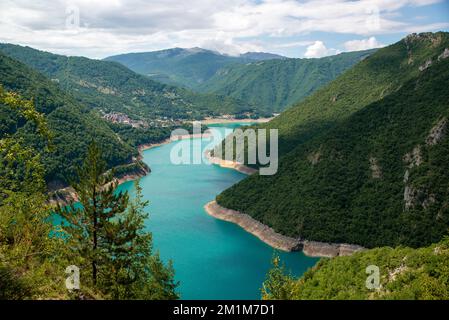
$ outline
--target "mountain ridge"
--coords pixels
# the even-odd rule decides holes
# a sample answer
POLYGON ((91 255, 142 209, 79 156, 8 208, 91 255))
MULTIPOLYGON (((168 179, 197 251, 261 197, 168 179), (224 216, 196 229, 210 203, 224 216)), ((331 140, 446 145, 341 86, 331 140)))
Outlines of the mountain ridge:
POLYGON ((170 84, 180 85, 189 88, 194 89, 201 83, 205 82, 211 77, 221 68, 228 65, 236 63, 238 64, 267 59, 283 59, 284 57, 277 55, 266 53, 258 53, 250 52, 236 56, 226 55, 215 51, 199 48, 192 48, 188 49, 180 48, 173 48, 156 51, 131 53, 121 54, 107 57, 103 60, 119 62, 136 72, 170 84))
POLYGON ((235 64, 219 69, 213 77, 198 87, 198 91, 230 96, 240 100, 246 101, 251 104, 263 106, 270 111, 279 112, 294 104, 298 103, 319 88, 335 78, 357 63, 376 51, 375 49, 344 53, 337 55, 314 59, 290 58, 252 62, 245 64, 235 64))
POLYGON ((449 59, 443 54, 449 46, 449 33, 412 35, 391 46, 379 50, 296 106, 291 108, 260 128, 279 128, 280 163, 278 173, 272 176, 252 175, 217 196, 216 201, 221 206, 247 214, 284 235, 317 241, 358 244, 368 248, 386 245, 406 245, 415 247, 439 241, 447 232, 449 221, 447 209, 447 187, 449 182, 446 175, 449 151, 449 142, 441 132, 446 132, 449 113, 449 95, 447 88, 449 81, 449 59), (436 144, 428 144, 437 131, 441 140, 436 144))
POLYGON ((238 100, 213 94, 199 94, 183 89, 157 82, 134 72, 117 62, 98 60, 81 57, 68 57, 17 45, 9 44, 0 44, 0 51, 28 65, 41 72, 58 84, 65 90, 71 92, 80 102, 93 108, 102 109, 106 112, 122 112, 138 120, 144 118, 154 118, 201 119, 207 116, 219 115, 224 113, 233 114, 254 113, 256 108, 238 100))
POLYGON ((7 134, 24 139, 28 145, 32 145, 42 152, 42 159, 46 169, 46 182, 53 182, 58 181, 64 183, 74 175, 76 166, 81 163, 90 141, 95 139, 104 150, 104 156, 109 168, 122 164, 130 162, 134 151, 130 146, 122 142, 112 130, 105 121, 86 107, 78 103, 74 97, 60 89, 59 86, 43 75, 26 65, 5 55, 0 51, 0 83, 5 90, 16 92, 26 99, 32 99, 38 111, 45 114, 49 128, 54 135, 53 143, 55 151, 51 152, 44 152, 42 142, 32 134, 34 128, 27 122, 19 121, 20 126, 9 127, 8 123, 18 123, 16 113, 11 110, 2 110, 0 115, 1 123, 0 130, 2 134, 7 134))

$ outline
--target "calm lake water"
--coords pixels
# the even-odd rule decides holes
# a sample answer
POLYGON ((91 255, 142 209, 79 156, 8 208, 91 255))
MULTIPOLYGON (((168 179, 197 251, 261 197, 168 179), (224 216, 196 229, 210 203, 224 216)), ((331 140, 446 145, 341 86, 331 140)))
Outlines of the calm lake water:
MULTIPOLYGON (((214 199, 220 192, 244 178, 244 175, 234 170, 207 164, 185 165, 175 165, 170 163, 170 151, 173 146, 180 143, 193 145, 191 140, 182 140, 144 151, 144 160, 151 168, 152 172, 140 180, 145 199, 151 201, 147 209, 150 214, 147 227, 153 234, 154 247, 165 261, 172 260, 175 268, 176 278, 181 283, 178 289, 182 299, 259 299, 261 286, 271 265, 271 259, 275 250, 241 228, 234 224, 218 220, 208 215, 203 208, 206 203, 214 199)), ((306 257, 301 252, 293 253, 279 252, 282 260, 293 275, 300 275, 316 263, 318 259, 306 257)), ((133 196, 134 192, 133 181, 120 185, 120 190, 128 190, 133 196)), ((222 130, 227 127, 235 127, 235 125, 216 125, 222 130)), ((203 148, 209 141, 202 141, 203 148)))

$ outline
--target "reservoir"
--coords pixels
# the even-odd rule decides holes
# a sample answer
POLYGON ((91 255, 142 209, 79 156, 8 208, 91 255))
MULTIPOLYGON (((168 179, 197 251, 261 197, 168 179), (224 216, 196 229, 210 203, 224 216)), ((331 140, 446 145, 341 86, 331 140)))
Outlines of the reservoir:
MULTIPOLYGON (((246 177, 235 170, 208 164, 176 165, 170 163, 170 152, 174 144, 185 143, 195 146, 190 140, 181 140, 143 151, 143 161, 149 165, 152 172, 140 180, 144 198, 151 202, 147 208, 149 215, 146 228, 153 233, 154 250, 159 252, 164 261, 173 260, 176 280, 181 281, 178 290, 182 299, 260 299, 260 291, 267 272, 270 268, 273 255, 276 251, 294 276, 299 276, 316 263, 319 259, 307 257, 301 252, 288 253, 275 250, 238 226, 209 216, 204 210, 204 205, 215 198, 219 193, 246 177)), ((134 183, 130 181, 119 186, 119 190, 128 190, 132 196, 134 192, 134 183)), ((236 124, 213 125, 221 130, 237 126, 236 124)), ((203 147, 211 141, 203 141, 203 147)))

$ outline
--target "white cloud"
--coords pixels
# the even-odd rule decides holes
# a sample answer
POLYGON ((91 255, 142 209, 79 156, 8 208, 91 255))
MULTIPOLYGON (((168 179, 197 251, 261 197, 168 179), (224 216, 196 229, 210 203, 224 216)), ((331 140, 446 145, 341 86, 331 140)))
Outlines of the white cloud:
POLYGON ((322 41, 315 41, 315 43, 307 47, 307 49, 304 55, 307 58, 317 58, 322 57, 328 55, 328 50, 322 41))
POLYGON ((358 40, 353 40, 345 42, 344 45, 346 51, 358 51, 376 48, 379 48, 385 46, 385 45, 377 41, 378 40, 374 37, 370 37, 370 38, 358 40))
POLYGON ((326 48, 325 44, 321 41, 315 41, 312 45, 308 46, 304 55, 305 58, 320 58, 326 56, 337 54, 339 53, 339 50, 326 48))
POLYGON ((308 46, 314 43, 314 41, 297 41, 293 42, 289 42, 273 45, 273 47, 278 48, 286 48, 301 47, 308 46))
POLYGON ((126 51, 145 51, 177 46, 182 47, 203 47, 233 54, 250 50, 264 50, 264 43, 261 39, 277 39, 273 43, 280 44, 284 41, 287 45, 303 39, 297 38, 314 32, 323 32, 360 35, 365 37, 382 34, 443 28, 449 24, 435 22, 428 25, 418 25, 406 22, 400 14, 403 8, 429 5, 443 0, 307 0, 303 1, 289 0, 189 0, 95 0, 0 0, 0 41, 4 41, 28 45, 47 50, 67 54, 74 54, 98 57, 126 51), (67 14, 66 9, 71 6, 76 7, 80 13, 80 28, 66 29, 67 14))

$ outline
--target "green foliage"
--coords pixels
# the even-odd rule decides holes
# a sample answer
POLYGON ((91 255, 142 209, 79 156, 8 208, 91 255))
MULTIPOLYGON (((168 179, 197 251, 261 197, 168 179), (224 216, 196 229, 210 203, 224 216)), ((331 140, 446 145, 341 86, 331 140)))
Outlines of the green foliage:
POLYGON ((78 171, 79 181, 71 183, 78 196, 80 205, 73 203, 69 206, 64 208, 58 207, 56 213, 63 217, 65 221, 61 226, 63 230, 67 233, 70 243, 69 245, 75 256, 79 255, 83 259, 82 263, 83 269, 90 266, 89 276, 92 280, 92 284, 96 287, 97 281, 98 265, 101 265, 106 258, 105 256, 107 231, 112 225, 111 220, 126 210, 128 202, 128 194, 115 194, 114 190, 116 186, 111 173, 105 174, 106 169, 106 165, 101 156, 100 150, 96 144, 92 143, 89 147, 87 156, 85 161, 78 171))
MULTIPOLYGON (((39 154, 33 149, 24 145, 22 139, 14 139, 8 134, 0 133, 0 172, 1 176, 0 185, 0 299, 12 299, 51 298, 64 297, 65 292, 62 286, 63 269, 59 263, 61 258, 59 247, 61 243, 60 239, 50 238, 49 234, 54 229, 49 221, 50 212, 46 197, 43 192, 45 188, 43 173, 44 169, 41 163, 39 154)), ((30 101, 22 99, 17 93, 4 92, 0 86, 0 105, 2 109, 8 108, 17 112, 18 116, 33 123, 37 129, 36 135, 40 136, 48 142, 50 135, 43 115, 37 112, 30 101)))
POLYGON ((270 176, 253 175, 228 189, 217 197, 217 202, 222 206, 243 212, 287 235, 317 241, 359 244, 366 247, 407 245, 417 247, 437 242, 446 234, 449 226, 448 198, 449 180, 449 141, 446 127, 438 143, 431 145, 426 141, 433 128, 449 117, 449 60, 437 58, 449 45, 449 33, 412 35, 391 46, 381 49, 305 100, 262 127, 279 129, 280 166, 277 174, 270 176), (420 148, 420 165, 411 166, 405 159, 416 147, 420 148), (412 190, 411 205, 406 207, 404 198, 405 190, 412 190), (434 62, 428 69, 420 71, 419 67, 430 59, 434 62))
POLYGON ((274 268, 270 269, 263 284, 262 293, 262 299, 267 300, 284 300, 291 299, 292 295, 293 286, 292 285, 294 280, 291 276, 286 274, 285 266, 281 264, 279 256, 274 256, 272 262, 274 268))
POLYGON ((345 53, 334 56, 317 59, 280 59, 254 62, 247 64, 236 64, 221 69, 211 78, 199 87, 200 92, 211 92, 236 98, 264 108, 273 112, 279 112, 291 105, 299 102, 318 89, 329 82, 361 60, 372 54, 374 50, 345 53))
POLYGON ((23 105, 22 115, 14 105, 0 102, 0 134, 7 134, 13 139, 22 139, 24 144, 40 152, 45 171, 46 182, 59 182, 58 185, 66 183, 66 177, 74 176, 76 166, 80 165, 86 152, 89 141, 95 138, 103 149, 105 158, 109 167, 129 162, 135 150, 130 146, 121 142, 105 121, 80 104, 71 96, 63 92, 52 82, 37 72, 21 63, 10 58, 0 53, 0 84, 7 90, 12 90, 20 94, 25 98, 34 100, 23 105), (34 120, 38 120, 31 113, 28 118, 23 116, 31 106, 41 113, 38 117, 44 118, 48 125, 49 131, 42 136, 38 134, 41 130, 34 120), (51 151, 47 147, 47 142, 50 131, 53 137, 51 151))
POLYGON ((145 75, 162 82, 179 85, 189 88, 196 88, 216 74, 221 68, 226 67, 232 64, 239 64, 268 59, 277 59, 282 57, 275 55, 260 53, 251 53, 245 54, 239 57, 234 57, 207 50, 196 48, 188 49, 175 48, 152 52, 123 54, 106 58, 105 60, 118 62, 126 66, 136 72, 145 75))
MULTIPOLYGON (((414 249, 401 247, 395 248, 383 247, 356 253, 350 256, 322 259, 316 266, 309 270, 299 279, 288 278, 285 274, 275 278, 269 277, 264 286, 279 287, 277 291, 271 291, 262 298, 267 299, 309 300, 334 299, 342 300, 351 299, 385 299, 420 300, 449 299, 449 240, 445 239, 439 243, 426 248, 414 249), (368 274, 365 269, 372 264, 380 268, 380 285, 378 289, 367 289, 366 284, 368 274), (278 295, 287 291, 288 295, 278 295)), ((277 271, 273 269, 270 274, 277 271)))
POLYGON ((69 57, 36 50, 31 48, 8 44, 0 44, 0 51, 9 56, 20 61, 41 72, 48 77, 61 88, 73 95, 73 97, 84 105, 93 108, 100 109, 104 112, 120 112, 128 115, 133 119, 151 120, 155 118, 192 119, 201 119, 206 116, 211 116, 226 113, 237 114, 247 112, 256 112, 256 108, 235 99, 211 94, 196 94, 187 90, 160 83, 132 71, 117 62, 95 60, 82 57, 69 57))
POLYGON ((64 219, 61 227, 64 232, 72 261, 82 269, 81 278, 88 287, 93 287, 105 297, 115 299, 174 299, 178 297, 175 291, 177 284, 173 279, 174 274, 171 264, 166 268, 157 255, 152 255, 152 235, 144 230, 144 222, 148 215, 143 211, 147 204, 142 198, 140 187, 137 184, 137 197, 130 203, 128 193, 116 193, 117 182, 113 178, 113 172, 106 172, 106 165, 101 156, 101 151, 94 142, 89 146, 88 155, 83 165, 78 171, 79 181, 72 183, 80 201, 63 208, 59 207, 56 212, 64 219))
POLYGON ((106 226, 106 238, 105 242, 107 257, 107 261, 102 268, 108 277, 104 278, 100 286, 114 299, 166 299, 177 299, 176 289, 177 283, 173 281, 174 273, 171 263, 166 267, 160 259, 158 254, 152 255, 152 234, 145 231, 144 221, 149 217, 144 210, 148 203, 142 200, 142 190, 136 181, 136 196, 128 205, 126 212, 119 214, 114 221, 106 226))

